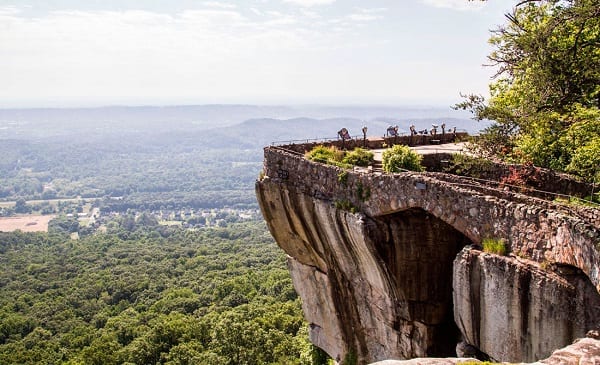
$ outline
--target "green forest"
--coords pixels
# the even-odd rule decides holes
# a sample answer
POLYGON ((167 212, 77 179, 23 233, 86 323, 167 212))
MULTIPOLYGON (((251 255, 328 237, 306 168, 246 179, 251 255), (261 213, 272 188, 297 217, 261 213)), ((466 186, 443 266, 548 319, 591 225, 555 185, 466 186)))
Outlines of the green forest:
POLYGON ((293 288, 285 264, 285 256, 276 246, 262 221, 231 224, 227 227, 192 231, 176 228, 159 230, 143 225, 124 235, 120 227, 112 233, 92 235, 74 241, 62 233, 0 233, 0 363, 5 364, 125 364, 310 364, 321 355, 307 343, 307 325, 303 322, 300 302, 293 288))

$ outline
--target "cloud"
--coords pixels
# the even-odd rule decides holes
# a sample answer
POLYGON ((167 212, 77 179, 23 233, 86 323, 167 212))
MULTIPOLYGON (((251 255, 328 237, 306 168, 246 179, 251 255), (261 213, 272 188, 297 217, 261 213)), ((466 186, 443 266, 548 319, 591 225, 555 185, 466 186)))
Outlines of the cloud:
POLYGON ((326 20, 330 24, 334 24, 337 26, 332 30, 345 32, 344 31, 354 28, 358 25, 363 25, 367 23, 382 19, 383 17, 382 13, 383 13, 388 9, 384 8, 355 8, 352 13, 344 15, 341 17, 333 18, 326 20))
POLYGON ((435 7, 440 8, 446 8, 463 11, 470 10, 479 10, 485 6, 485 2, 477 0, 470 1, 466 0, 421 0, 424 4, 435 7))
POLYGON ((226 9, 234 9, 238 7, 234 4, 227 3, 214 1, 205 1, 201 3, 201 4, 207 7, 219 8, 226 9))
POLYGON ((7 7, 0 7, 0 16, 7 15, 5 16, 15 15, 21 12, 20 11, 17 7, 9 6, 5 6, 7 7))
POLYGON ((312 95, 322 82, 327 84, 322 93, 333 95, 344 90, 338 86, 348 84, 348 90, 359 90, 347 79, 356 72, 357 63, 365 73, 364 82, 371 82, 369 76, 380 68, 370 65, 369 47, 375 47, 370 34, 362 29, 386 15, 386 9, 345 8, 333 14, 319 13, 313 8, 289 9, 285 7, 221 7, 207 4, 194 9, 165 13, 143 10, 115 10, 105 11, 73 10, 51 11, 33 16, 22 8, 0 8, 0 66, 0 102, 6 103, 11 100, 102 100, 131 100, 192 99, 222 102, 233 96, 253 98, 268 95, 284 98, 300 94, 312 95))
POLYGON ((333 3, 337 0, 283 0, 284 2, 289 3, 290 3, 304 7, 308 7, 324 5, 328 5, 333 3))

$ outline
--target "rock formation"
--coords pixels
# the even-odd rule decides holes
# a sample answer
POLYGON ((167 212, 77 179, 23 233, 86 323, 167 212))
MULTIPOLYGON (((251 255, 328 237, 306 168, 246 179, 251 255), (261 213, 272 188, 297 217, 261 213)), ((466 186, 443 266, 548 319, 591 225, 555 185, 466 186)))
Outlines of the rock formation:
POLYGON ((452 175, 431 173, 387 174, 346 170, 308 161, 293 151, 272 147, 265 149, 264 177, 256 185, 258 200, 272 235, 289 256, 288 264, 295 287, 302 299, 305 316, 310 325, 310 340, 339 362, 355 357, 362 364, 389 359, 456 356, 456 344, 463 340, 491 359, 502 361, 529 362, 548 357, 555 349, 566 346, 589 330, 600 328, 600 266, 599 231, 596 211, 579 214, 555 203, 474 183, 452 175), (511 255, 504 257, 483 253, 478 249, 486 236, 505 241, 511 255))

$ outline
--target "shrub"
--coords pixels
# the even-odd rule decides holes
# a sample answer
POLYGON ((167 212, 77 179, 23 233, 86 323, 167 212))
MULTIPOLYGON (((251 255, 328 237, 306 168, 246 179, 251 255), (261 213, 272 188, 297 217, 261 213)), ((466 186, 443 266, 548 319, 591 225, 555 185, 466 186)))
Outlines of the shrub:
POLYGON ((374 154, 369 151, 359 147, 357 147, 352 151, 347 153, 345 157, 343 158, 342 162, 352 165, 361 166, 365 167, 370 165, 374 159, 374 154))
POLYGON ((484 158, 474 157, 462 154, 453 154, 450 164, 446 171, 454 174, 479 178, 485 177, 487 173, 493 170, 494 166, 490 160, 484 158))
POLYGON ((424 170, 421 164, 422 156, 421 156, 413 151, 407 146, 400 145, 396 145, 391 148, 384 151, 382 157, 383 170, 386 172, 399 172, 403 170, 420 171, 424 170))
POLYGON ((341 162, 344 156, 344 152, 339 150, 333 146, 327 147, 320 145, 315 147, 310 151, 305 154, 306 158, 312 161, 324 163, 335 164, 335 162, 341 162))
POLYGON ((336 209, 347 211, 353 214, 357 212, 357 210, 355 206, 350 201, 343 199, 344 200, 339 200, 335 201, 334 205, 336 209))
POLYGON ((347 183, 348 177, 348 173, 347 171, 343 171, 339 173, 337 177, 338 177, 338 182, 343 185, 345 186, 347 183))
POLYGON ((490 253, 503 256, 505 255, 507 250, 504 242, 503 239, 485 238, 484 238, 482 243, 484 252, 490 253))

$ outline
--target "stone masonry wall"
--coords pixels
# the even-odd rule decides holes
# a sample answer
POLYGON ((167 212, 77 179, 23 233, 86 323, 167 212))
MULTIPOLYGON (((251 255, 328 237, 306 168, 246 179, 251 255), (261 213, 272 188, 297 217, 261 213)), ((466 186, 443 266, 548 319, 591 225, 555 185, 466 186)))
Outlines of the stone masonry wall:
POLYGON ((314 198, 328 201, 339 206, 360 211, 371 217, 381 216, 412 208, 420 208, 449 224, 477 244, 487 237, 503 239, 512 253, 542 263, 560 263, 578 267, 587 275, 595 286, 600 289, 600 228, 579 217, 566 214, 550 207, 540 207, 539 200, 519 194, 519 201, 481 193, 468 187, 449 182, 421 173, 384 174, 345 170, 337 167, 308 161, 299 155, 271 147, 265 149, 264 174, 269 178, 314 198))

